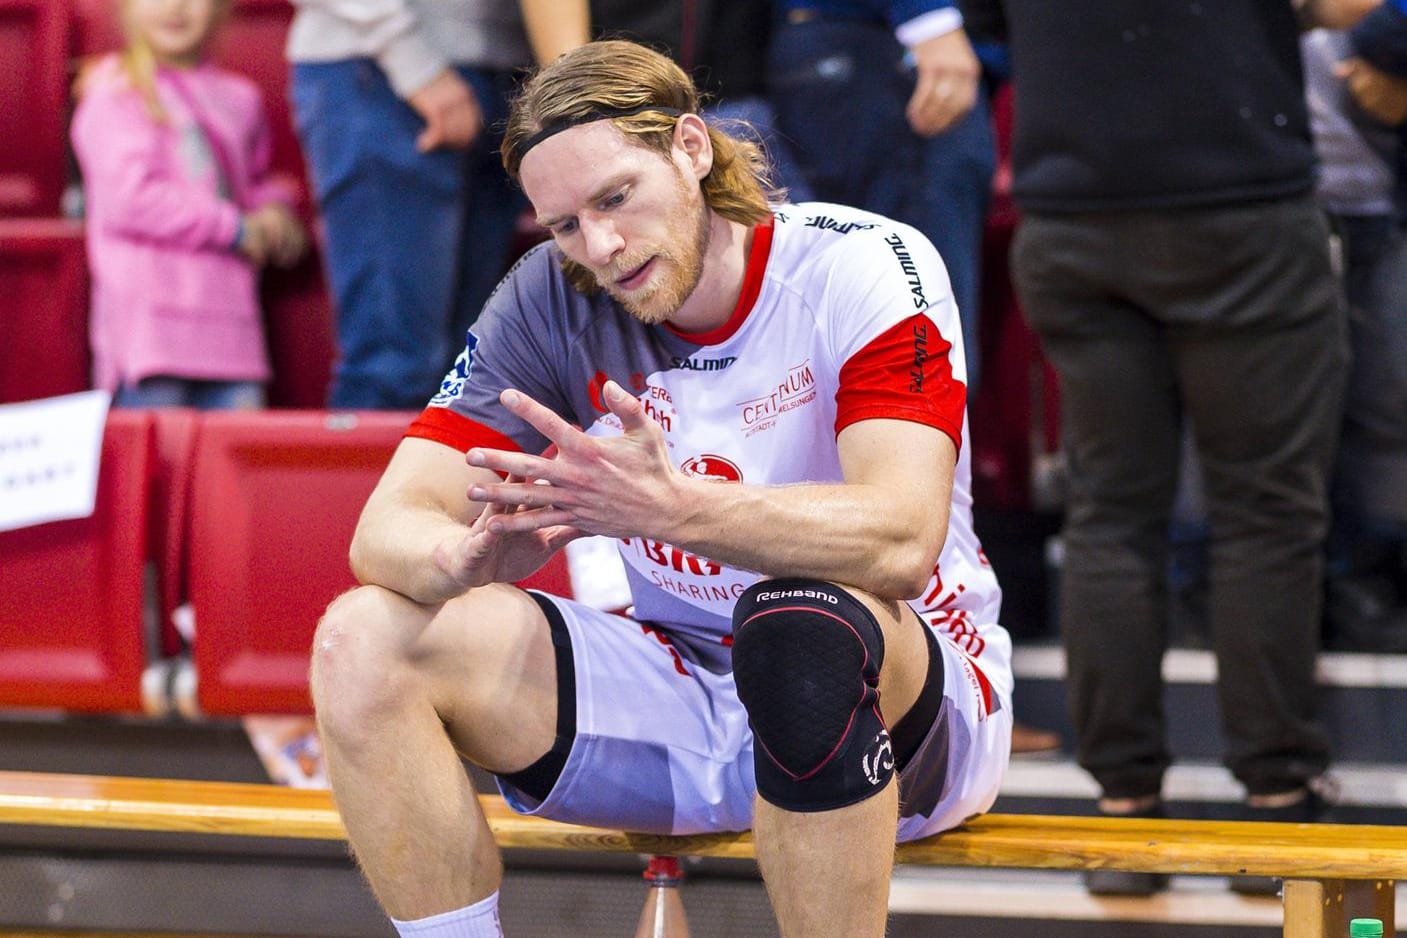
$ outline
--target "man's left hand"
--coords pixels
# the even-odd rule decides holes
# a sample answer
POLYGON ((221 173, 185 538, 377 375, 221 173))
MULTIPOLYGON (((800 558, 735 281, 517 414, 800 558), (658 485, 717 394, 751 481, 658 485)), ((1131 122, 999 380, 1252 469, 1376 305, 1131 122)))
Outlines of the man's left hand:
POLYGON ((543 456, 478 447, 468 451, 468 463, 536 482, 509 481, 475 486, 469 491, 473 500, 518 507, 516 511, 488 519, 488 530, 502 533, 529 531, 564 524, 589 534, 623 537, 656 534, 675 508, 674 487, 680 476, 671 464, 662 430, 645 412, 640 402, 614 382, 607 382, 601 393, 608 409, 622 422, 621 436, 593 438, 518 390, 505 390, 499 399, 505 408, 536 428, 556 446, 543 456))
POLYGON ((948 128, 967 113, 976 101, 980 64, 963 29, 956 29, 915 44, 909 51, 914 59, 917 76, 915 89, 906 109, 907 119, 914 132, 923 136, 932 136, 948 128))

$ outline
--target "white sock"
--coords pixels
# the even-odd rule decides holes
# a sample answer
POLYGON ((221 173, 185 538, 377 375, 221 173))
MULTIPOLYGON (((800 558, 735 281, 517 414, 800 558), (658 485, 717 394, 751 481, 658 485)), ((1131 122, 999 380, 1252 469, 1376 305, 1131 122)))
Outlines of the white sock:
POLYGON ((499 891, 495 892, 488 897, 472 905, 456 910, 410 921, 390 920, 402 938, 503 938, 498 912, 499 891))

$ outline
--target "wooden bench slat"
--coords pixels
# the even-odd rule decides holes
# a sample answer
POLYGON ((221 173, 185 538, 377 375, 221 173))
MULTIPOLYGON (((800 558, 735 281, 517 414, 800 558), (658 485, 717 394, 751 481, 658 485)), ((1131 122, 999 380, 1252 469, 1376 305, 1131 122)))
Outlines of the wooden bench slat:
MULTIPOLYGON (((1407 829, 1387 826, 1319 824, 1307 825, 1202 821, 1162 821, 1033 815, 985 815, 943 835, 897 847, 899 862, 933 865, 1046 869, 1106 868, 1150 872, 1222 875, 1241 873, 1312 879, 1407 879, 1407 829)), ((98 777, 0 771, 0 823, 239 836, 344 839, 346 834, 328 792, 291 789, 271 785, 98 777)), ((746 859, 754 856, 750 833, 673 837, 602 830, 517 815, 497 795, 480 797, 497 842, 504 847, 687 855, 746 859)))

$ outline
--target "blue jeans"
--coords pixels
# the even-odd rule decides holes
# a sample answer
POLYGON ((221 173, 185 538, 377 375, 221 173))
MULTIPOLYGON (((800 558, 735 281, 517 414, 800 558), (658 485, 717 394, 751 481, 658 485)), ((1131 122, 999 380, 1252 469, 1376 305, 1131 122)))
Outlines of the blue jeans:
POLYGON ((394 94, 380 68, 368 58, 326 63, 298 63, 293 66, 290 97, 325 229, 327 269, 338 320, 339 353, 328 404, 343 408, 417 409, 425 404, 463 346, 465 333, 507 266, 516 216, 525 203, 500 166, 497 150, 512 74, 460 67, 460 75, 472 86, 483 112, 486 130, 468 151, 417 152, 414 141, 424 125, 412 108, 394 94))
POLYGON ((114 396, 113 406, 132 409, 143 408, 192 407, 203 410, 230 409, 260 409, 266 405, 266 394, 263 384, 250 381, 211 381, 162 376, 153 376, 141 380, 135 385, 125 385, 119 388, 114 396))
POLYGON ((904 51, 885 24, 850 19, 833 21, 820 19, 798 24, 781 22, 774 35, 769 60, 769 82, 781 135, 791 143, 802 171, 801 178, 819 199, 863 208, 915 226, 934 243, 947 267, 962 324, 970 397, 979 379, 980 249, 995 163, 995 143, 985 88, 971 112, 949 130, 927 139, 910 130, 904 112, 916 78, 902 63, 904 51))

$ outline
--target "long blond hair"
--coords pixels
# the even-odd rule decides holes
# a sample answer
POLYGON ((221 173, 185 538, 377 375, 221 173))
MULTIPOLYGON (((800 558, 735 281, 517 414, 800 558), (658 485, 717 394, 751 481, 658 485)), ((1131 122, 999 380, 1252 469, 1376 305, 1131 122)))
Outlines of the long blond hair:
MULTIPOLYGON (((159 123, 166 123, 168 116, 156 90, 157 59, 148 42, 130 22, 130 0, 118 0, 117 4, 119 17, 125 44, 119 55, 119 63, 132 87, 142 98, 152 119, 159 123)), ((215 0, 215 26, 227 14, 231 0, 215 0)), ((84 76, 80 74, 78 85, 81 94, 84 76)))
MULTIPOLYGON (((597 115, 608 118, 635 143, 669 157, 677 113, 698 113, 701 99, 690 77, 670 59, 639 44, 618 40, 604 40, 585 44, 563 55, 531 76, 512 103, 500 152, 505 169, 516 181, 522 159, 535 137, 546 128, 580 123, 597 115), (625 111, 635 112, 622 116, 610 116, 625 111)), ((769 196, 778 195, 764 151, 755 142, 735 137, 710 124, 708 131, 713 149, 713 166, 700 185, 706 202, 721 218, 753 226, 770 217, 769 196)))

